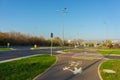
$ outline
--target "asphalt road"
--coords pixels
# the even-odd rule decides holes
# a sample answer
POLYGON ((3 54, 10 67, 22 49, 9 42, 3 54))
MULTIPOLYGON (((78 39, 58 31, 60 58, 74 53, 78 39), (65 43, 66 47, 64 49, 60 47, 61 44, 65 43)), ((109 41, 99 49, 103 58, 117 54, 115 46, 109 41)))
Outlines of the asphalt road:
MULTIPOLYGON (((38 50, 30 50, 29 46, 28 48, 20 47, 16 47, 18 48, 13 48, 16 50, 6 51, 0 51, 0 61, 11 59, 16 58, 28 56, 32 55, 41 54, 50 54, 50 48, 46 48, 38 50)), ((54 49, 53 50, 53 54, 55 55, 57 50, 61 50, 61 48, 56 48, 54 49)))

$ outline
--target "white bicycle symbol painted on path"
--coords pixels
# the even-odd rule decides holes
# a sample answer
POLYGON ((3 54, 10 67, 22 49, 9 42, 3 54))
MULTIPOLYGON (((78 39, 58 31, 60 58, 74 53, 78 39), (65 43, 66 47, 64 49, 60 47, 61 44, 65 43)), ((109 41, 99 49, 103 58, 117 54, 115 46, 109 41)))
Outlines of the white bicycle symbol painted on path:
POLYGON ((63 70, 67 70, 72 72, 73 74, 77 74, 82 73, 82 67, 79 66, 82 64, 82 61, 77 62, 73 61, 71 61, 70 63, 69 61, 69 66, 65 66, 63 69, 63 70))

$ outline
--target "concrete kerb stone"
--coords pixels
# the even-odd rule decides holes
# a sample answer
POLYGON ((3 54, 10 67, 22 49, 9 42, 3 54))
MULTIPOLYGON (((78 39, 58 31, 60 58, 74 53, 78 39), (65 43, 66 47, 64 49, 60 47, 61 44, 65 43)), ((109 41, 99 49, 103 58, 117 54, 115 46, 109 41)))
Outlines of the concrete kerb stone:
POLYGON ((11 48, 9 49, 13 50, 15 50, 17 49, 11 48))
POLYGON ((11 61, 18 60, 31 57, 40 55, 44 55, 42 54, 37 54, 35 55, 34 55, 22 57, 11 59, 0 61, 0 63, 10 62, 11 61))
POLYGON ((56 51, 56 53, 66 54, 67 52, 60 51, 56 51))
POLYGON ((57 63, 58 59, 57 55, 56 58, 56 59, 55 63, 42 73, 36 76, 33 80, 35 80, 39 77, 41 76, 49 70, 57 63))
MULTIPOLYGON (((110 54, 109 56, 120 56, 119 54, 110 54)), ((108 56, 108 55, 105 54, 104 56, 108 56)))
POLYGON ((99 64, 98 69, 98 73, 100 80, 104 80, 103 79, 100 73, 100 67, 102 64, 103 63, 108 59, 105 60, 104 58, 104 61, 99 64))

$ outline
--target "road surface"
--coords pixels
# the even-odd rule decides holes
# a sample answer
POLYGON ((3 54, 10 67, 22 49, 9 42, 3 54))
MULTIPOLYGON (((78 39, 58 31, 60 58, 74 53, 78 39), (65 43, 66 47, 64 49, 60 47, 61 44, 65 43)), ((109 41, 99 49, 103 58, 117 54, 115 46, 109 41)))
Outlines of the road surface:
POLYGON ((102 61, 102 59, 89 60, 83 59, 73 58, 69 56, 70 57, 66 56, 60 55, 58 57, 58 62, 46 72, 35 79, 36 80, 100 80, 98 73, 98 66, 102 61), (70 69, 74 70, 75 66, 76 65, 72 66, 71 67, 70 64, 70 62, 75 62, 80 64, 77 66, 77 69, 82 68, 81 72, 76 74, 75 74, 71 71, 68 69, 68 71, 66 67, 68 67, 70 66, 70 68, 70 69), (64 69, 66 68, 66 70, 64 69))
MULTIPOLYGON (((58 58, 58 59, 57 63, 46 72, 36 78, 35 80, 100 80, 98 73, 98 66, 103 60, 107 58, 110 59, 120 59, 120 56, 109 56, 97 55, 95 51, 91 51, 83 49, 84 50, 78 51, 74 51, 74 53, 62 54, 56 53, 57 50, 61 50, 61 48, 56 48, 58 49, 53 49, 53 54, 57 56, 58 58)), ((50 54, 50 48, 46 48, 39 50, 31 50, 28 48, 17 48, 16 50, 8 51, 0 51, 0 61, 2 61, 10 59, 22 57, 27 56, 39 54, 50 54)))
MULTIPOLYGON (((16 50, 6 51, 0 51, 0 61, 11 59, 16 58, 28 56, 32 55, 41 54, 50 54, 50 48, 43 48, 39 50, 30 50, 29 46, 28 48, 20 47, 16 47, 18 48, 13 48, 16 50)), ((57 54, 55 53, 57 50, 61 50, 61 48, 56 48, 53 50, 53 54, 57 54)))

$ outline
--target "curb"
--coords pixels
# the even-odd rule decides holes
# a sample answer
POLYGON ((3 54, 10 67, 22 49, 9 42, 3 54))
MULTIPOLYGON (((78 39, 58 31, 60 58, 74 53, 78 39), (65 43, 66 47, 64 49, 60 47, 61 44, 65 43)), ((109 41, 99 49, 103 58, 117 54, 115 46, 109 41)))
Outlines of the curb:
POLYGON ((11 61, 18 60, 26 58, 32 57, 40 55, 44 55, 42 54, 38 54, 34 55, 22 57, 11 59, 0 61, 0 63, 10 62, 11 61))
POLYGON ((51 69, 49 68, 51 68, 56 64, 58 60, 58 56, 56 56, 56 60, 54 64, 53 64, 47 69, 42 73, 38 75, 34 78, 31 80, 36 80, 37 78, 41 76, 49 70, 51 69))
POLYGON ((104 80, 103 79, 100 73, 100 67, 102 64, 103 63, 107 60, 105 60, 99 64, 98 69, 98 75, 100 79, 100 80, 104 80))
MULTIPOLYGON (((120 56, 120 55, 114 54, 110 54, 109 56, 120 56)), ((105 54, 105 56, 108 56, 108 55, 105 54)), ((104 56, 104 55, 103 54, 103 56, 104 56)))
POLYGON ((72 51, 68 52, 64 52, 61 50, 55 52, 57 53, 66 54, 70 53, 74 53, 72 51))

